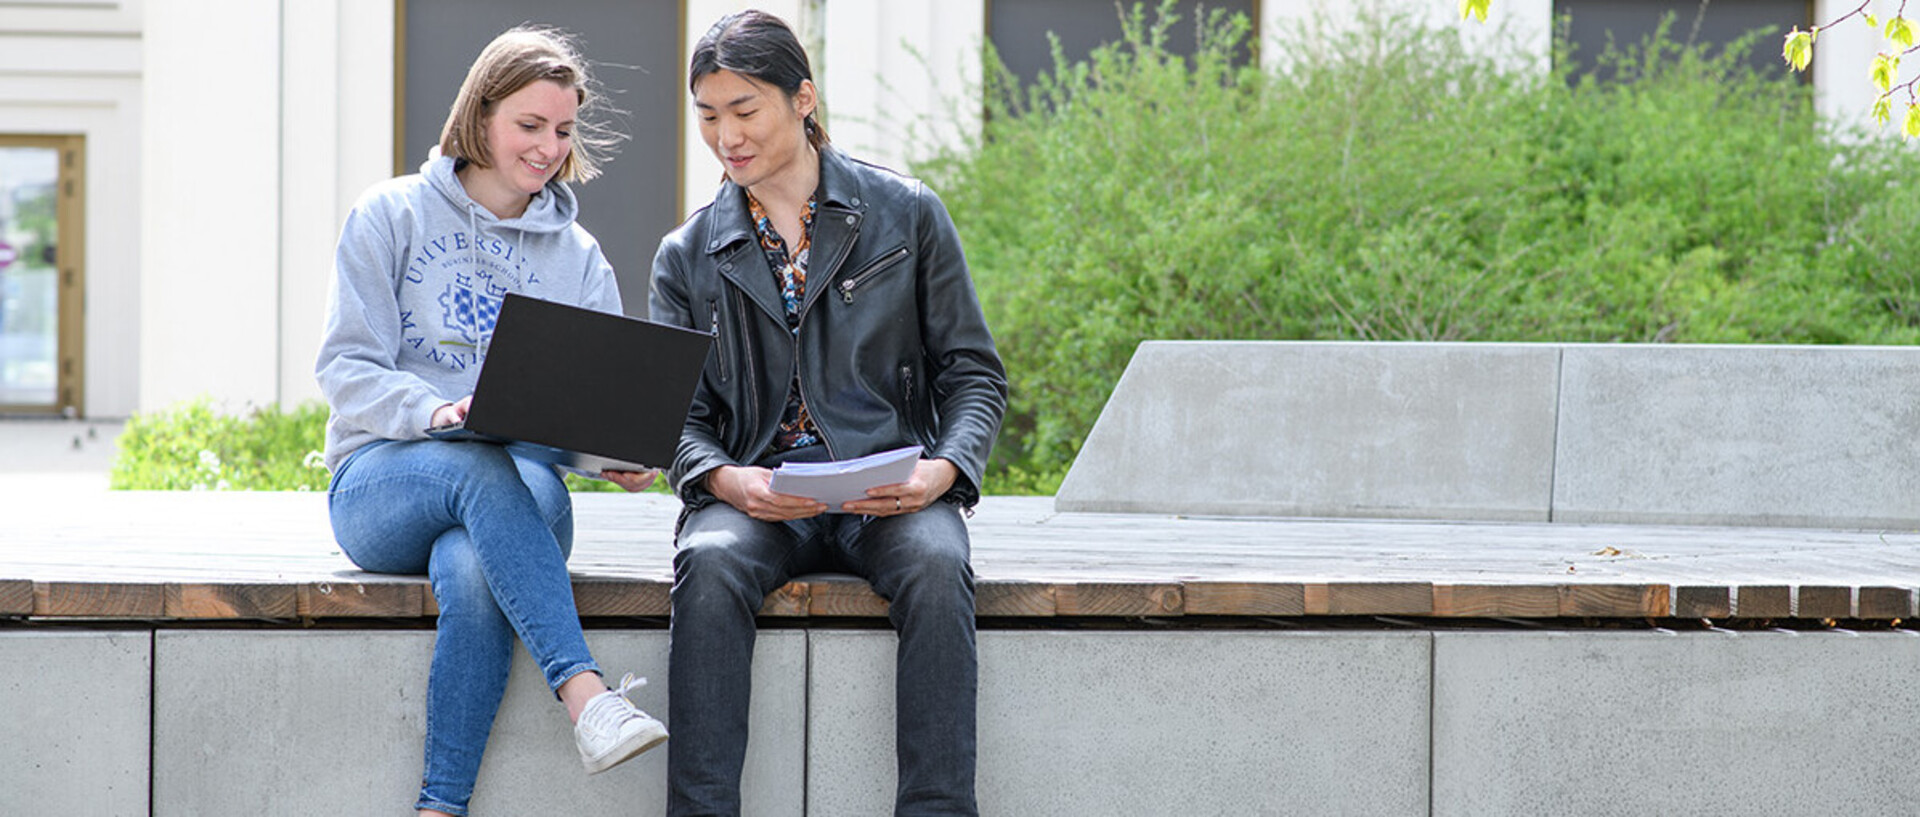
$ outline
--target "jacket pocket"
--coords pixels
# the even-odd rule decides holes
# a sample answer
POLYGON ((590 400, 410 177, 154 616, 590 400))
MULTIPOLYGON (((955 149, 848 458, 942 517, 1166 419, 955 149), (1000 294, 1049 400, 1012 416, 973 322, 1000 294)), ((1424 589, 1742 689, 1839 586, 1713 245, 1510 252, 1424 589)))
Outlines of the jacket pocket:
POLYGON ((848 304, 853 304, 857 290, 865 283, 881 273, 893 268, 910 255, 909 248, 903 245, 885 253, 855 273, 844 278, 838 283, 838 288, 843 301, 848 304))

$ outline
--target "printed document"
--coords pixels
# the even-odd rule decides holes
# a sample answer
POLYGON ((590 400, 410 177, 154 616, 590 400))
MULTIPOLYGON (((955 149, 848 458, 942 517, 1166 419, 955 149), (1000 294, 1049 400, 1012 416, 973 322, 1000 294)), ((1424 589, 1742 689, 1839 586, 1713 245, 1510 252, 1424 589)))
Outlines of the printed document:
POLYGON ((828 512, 839 513, 843 503, 867 498, 867 489, 904 482, 910 477, 923 449, 915 445, 848 460, 821 462, 786 462, 774 470, 770 486, 775 492, 812 498, 828 505, 828 512))

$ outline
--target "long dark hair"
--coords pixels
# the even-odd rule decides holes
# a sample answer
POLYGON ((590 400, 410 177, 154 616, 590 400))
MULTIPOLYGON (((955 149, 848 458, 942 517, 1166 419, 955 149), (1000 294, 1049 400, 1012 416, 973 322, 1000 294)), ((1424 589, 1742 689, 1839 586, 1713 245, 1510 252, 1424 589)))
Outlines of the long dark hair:
MULTIPOLYGON (((812 75, 808 56, 790 27, 780 18, 758 10, 748 10, 724 16, 706 32, 693 48, 689 70, 689 90, 693 90, 701 78, 725 70, 778 88, 790 99, 799 91, 802 81, 812 81, 812 75)), ((817 119, 817 110, 807 115, 803 122, 809 144, 816 150, 824 148, 831 141, 817 119)))

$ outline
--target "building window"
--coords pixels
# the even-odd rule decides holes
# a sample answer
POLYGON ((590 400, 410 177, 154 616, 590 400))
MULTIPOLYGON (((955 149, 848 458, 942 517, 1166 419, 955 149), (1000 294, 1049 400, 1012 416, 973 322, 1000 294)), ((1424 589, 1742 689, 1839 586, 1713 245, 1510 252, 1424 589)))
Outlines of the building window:
POLYGON ((82 165, 84 136, 0 136, 0 413, 80 413, 82 405, 81 385, 83 250, 82 165))
MULTIPOLYGON (((1806 0, 1741 0, 1734 2, 1703 0, 1554 0, 1555 20, 1565 20, 1567 40, 1574 46, 1573 59, 1579 68, 1576 74, 1594 70, 1598 58, 1612 42, 1617 49, 1641 45, 1656 30, 1666 14, 1674 17, 1667 36, 1677 44, 1708 44, 1714 53, 1755 29, 1773 28, 1773 35, 1760 37, 1742 58, 1743 63, 1764 75, 1780 76, 1787 70, 1780 56, 1780 37, 1796 26, 1804 30, 1812 26, 1812 4, 1806 0)), ((1795 74, 1802 81, 1810 81, 1810 71, 1795 74)), ((1599 78, 1608 80, 1610 72, 1601 69, 1599 78)))
MULTIPOLYGON (((627 136, 591 183, 572 186, 580 204, 579 223, 595 236, 617 276, 626 312, 645 315, 651 262, 659 239, 680 222, 680 120, 688 109, 681 58, 681 3, 633 3, 622 0, 545 0, 537 5, 537 21, 573 33, 614 107, 626 113, 611 118, 608 123, 627 136)), ((523 0, 404 0, 399 8, 403 37, 399 62, 401 110, 396 151, 397 174, 414 172, 437 142, 449 108, 471 63, 494 36, 528 20, 531 7, 523 0)))
MULTIPOLYGON (((1094 48, 1122 38, 1121 14, 1114 0, 988 0, 987 34, 1004 65, 1024 86, 1054 67, 1049 32, 1059 38, 1065 58, 1070 62, 1085 60, 1094 48)), ((1169 29, 1166 47, 1170 53, 1189 57, 1197 48, 1197 22, 1201 14, 1217 9, 1244 15, 1257 28, 1259 18, 1256 0, 1230 0, 1210 2, 1183 0, 1175 5, 1179 20, 1169 29)), ((1236 60, 1251 60, 1258 35, 1257 30, 1249 34, 1236 60)), ((1147 19, 1151 25, 1153 4, 1148 4, 1147 19)), ((1123 3, 1130 10, 1133 3, 1123 3)))

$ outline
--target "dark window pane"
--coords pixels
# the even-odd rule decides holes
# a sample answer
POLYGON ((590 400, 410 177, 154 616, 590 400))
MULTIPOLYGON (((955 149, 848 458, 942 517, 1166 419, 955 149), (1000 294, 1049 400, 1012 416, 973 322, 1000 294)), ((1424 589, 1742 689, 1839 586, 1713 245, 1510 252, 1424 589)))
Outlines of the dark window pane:
POLYGON ((617 274, 626 311, 636 316, 645 314, 650 264, 659 239, 680 221, 677 207, 680 111, 687 104, 681 83, 679 3, 627 3, 619 0, 546 0, 534 6, 520 0, 407 0, 406 17, 403 172, 412 172, 436 143, 449 108, 471 62, 496 34, 527 21, 573 32, 615 107, 627 112, 610 123, 629 136, 596 180, 573 188, 581 203, 580 223, 596 236, 617 274))
MULTIPOLYGON (((1084 60, 1095 47, 1121 39, 1120 6, 1130 11, 1134 4, 1128 0, 1117 6, 1114 0, 989 0, 989 37, 1005 65, 1024 85, 1053 67, 1049 31, 1058 36, 1068 62, 1084 60)), ((1175 6, 1180 18, 1169 30, 1166 46, 1169 52, 1189 57, 1196 49, 1196 21, 1203 9, 1209 13, 1216 8, 1243 15, 1251 22, 1257 22, 1254 0, 1199 3, 1188 0, 1175 6)), ((1147 3, 1146 18, 1151 25, 1155 3, 1147 3)), ((1244 44, 1237 59, 1248 60, 1252 56, 1244 44)))
MULTIPOLYGON (((1670 40, 1682 44, 1696 43, 1709 45, 1713 54, 1751 30, 1772 27, 1774 34, 1760 38, 1742 60, 1756 70, 1776 77, 1787 70, 1780 54, 1780 37, 1796 26, 1803 29, 1811 27, 1811 3, 1801 0, 1587 0, 1555 0, 1555 19, 1567 19, 1567 36, 1576 48, 1573 57, 1582 72, 1592 69, 1611 38, 1617 48, 1639 45, 1656 30, 1664 14, 1675 17, 1669 31, 1670 40)), ((1803 82, 1810 78, 1809 71, 1797 75, 1803 82)))

